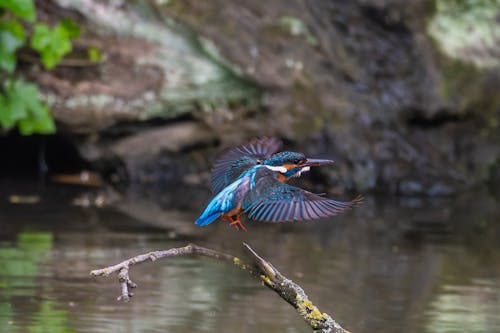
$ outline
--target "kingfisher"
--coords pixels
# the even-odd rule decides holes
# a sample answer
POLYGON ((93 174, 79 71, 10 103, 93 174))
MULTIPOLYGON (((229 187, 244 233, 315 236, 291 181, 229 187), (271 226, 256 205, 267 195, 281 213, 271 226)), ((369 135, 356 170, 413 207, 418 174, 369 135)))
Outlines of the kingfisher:
POLYGON ((240 217, 244 213, 252 220, 271 222, 281 222, 318 219, 336 215, 361 203, 361 195, 347 202, 330 199, 320 194, 316 194, 286 183, 289 179, 300 176, 312 167, 333 164, 332 160, 308 158, 301 152, 281 151, 282 143, 279 139, 265 137, 254 139, 242 145, 224 151, 215 162, 212 169, 212 181, 211 186, 214 197, 210 200, 205 209, 194 223, 199 226, 205 226, 215 221, 219 218, 230 222, 231 226, 246 231, 240 217))

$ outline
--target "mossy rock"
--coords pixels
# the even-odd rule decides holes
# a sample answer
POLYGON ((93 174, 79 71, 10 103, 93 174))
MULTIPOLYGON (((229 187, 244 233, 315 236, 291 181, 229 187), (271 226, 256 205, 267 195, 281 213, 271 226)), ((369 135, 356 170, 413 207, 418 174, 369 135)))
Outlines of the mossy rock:
POLYGON ((63 11, 69 11, 78 17, 83 31, 82 39, 75 41, 75 51, 62 62, 61 67, 50 72, 35 73, 45 95, 45 99, 52 107, 55 117, 63 127, 72 132, 90 132, 103 129, 123 121, 143 121, 155 118, 172 118, 201 109, 205 111, 225 108, 229 105, 258 105, 260 101, 260 90, 252 83, 241 76, 236 69, 218 55, 216 48, 207 40, 199 37, 188 29, 166 17, 159 15, 154 2, 136 1, 116 8, 110 3, 98 1, 56 1, 60 8, 52 12, 45 13, 49 18, 63 11), (86 61, 80 55, 90 48, 99 49, 103 60, 99 62, 86 61))

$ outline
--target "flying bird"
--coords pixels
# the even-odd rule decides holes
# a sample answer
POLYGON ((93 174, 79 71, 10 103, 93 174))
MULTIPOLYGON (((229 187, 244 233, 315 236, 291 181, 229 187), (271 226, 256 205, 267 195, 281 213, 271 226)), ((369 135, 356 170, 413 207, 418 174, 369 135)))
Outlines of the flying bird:
POLYGON ((283 144, 279 139, 266 137, 254 139, 247 143, 227 150, 215 161, 212 171, 212 190, 214 196, 207 205, 205 209, 194 223, 199 226, 205 226, 221 218, 230 222, 230 226, 247 231, 240 218, 241 214, 245 213, 252 220, 271 222, 281 222, 318 219, 336 215, 362 202, 361 195, 348 202, 338 201, 285 183, 291 178, 298 177, 303 173, 309 171, 311 167, 334 164, 331 160, 305 158, 304 154, 298 152, 286 151, 279 152, 283 144))

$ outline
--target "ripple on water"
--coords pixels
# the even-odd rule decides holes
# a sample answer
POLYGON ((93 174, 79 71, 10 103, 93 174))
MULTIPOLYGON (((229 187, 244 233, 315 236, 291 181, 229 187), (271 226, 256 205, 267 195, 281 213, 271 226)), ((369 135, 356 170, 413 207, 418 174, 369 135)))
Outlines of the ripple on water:
POLYGON ((487 332, 500 332, 500 288, 497 281, 483 279, 475 279, 468 285, 444 285, 431 302, 427 311, 428 323, 426 327, 426 332, 470 332, 474 333, 487 332))

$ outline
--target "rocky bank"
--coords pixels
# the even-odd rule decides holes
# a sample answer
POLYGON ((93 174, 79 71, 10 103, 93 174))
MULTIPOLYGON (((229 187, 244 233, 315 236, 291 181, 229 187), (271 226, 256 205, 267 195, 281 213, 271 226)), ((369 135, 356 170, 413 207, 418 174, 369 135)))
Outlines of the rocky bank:
POLYGON ((40 2, 41 18, 50 22, 68 16, 82 25, 84 34, 76 43, 74 51, 59 68, 47 73, 33 66, 27 74, 38 81, 58 123, 60 132, 70 137, 86 160, 110 175, 110 179, 150 193, 166 191, 177 183, 208 188, 210 162, 219 147, 239 143, 253 136, 275 135, 284 139, 288 148, 300 150, 311 156, 334 158, 338 166, 315 174, 330 191, 350 189, 363 192, 380 191, 408 195, 446 195, 500 179, 500 42, 500 1, 398 1, 384 0, 320 1, 296 0, 252 1, 140 0, 134 1, 54 0, 40 2), (104 57, 99 63, 75 62, 90 47, 98 48, 104 57))

